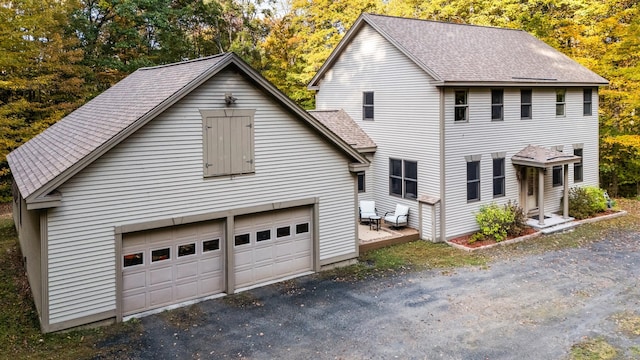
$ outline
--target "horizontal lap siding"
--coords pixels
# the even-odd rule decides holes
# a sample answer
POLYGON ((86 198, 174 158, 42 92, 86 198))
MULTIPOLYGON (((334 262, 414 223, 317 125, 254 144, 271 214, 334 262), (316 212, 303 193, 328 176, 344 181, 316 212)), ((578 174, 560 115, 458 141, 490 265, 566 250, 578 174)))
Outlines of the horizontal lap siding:
POLYGON ((49 290, 50 324, 116 309, 114 227, 123 225, 312 197, 319 197, 320 260, 355 253, 355 232, 353 224, 354 180, 348 169, 349 160, 299 121, 291 116, 236 74, 225 71, 190 94, 169 110, 148 124, 61 187, 62 205, 49 211, 49 290), (225 92, 231 92, 238 98, 236 108, 255 108, 255 174, 203 179, 202 150, 202 121, 199 108, 223 108, 225 92))
MULTIPOLYGON (((584 143, 584 180, 580 185, 598 185, 598 141, 597 92, 593 92, 594 116, 583 116, 583 88, 568 88, 566 96, 566 117, 555 117, 555 88, 533 88, 533 118, 526 120, 520 119, 520 88, 504 88, 504 122, 491 122, 491 90, 487 88, 471 88, 469 92, 469 123, 453 123, 453 105, 454 89, 447 89, 445 98, 446 210, 446 224, 447 238, 478 230, 475 218, 480 206, 494 202, 501 204, 511 201, 519 202, 519 183, 516 177, 516 169, 511 163, 510 158, 529 144, 547 147, 563 145, 565 153, 573 154, 572 144, 584 143), (466 162, 464 157, 468 155, 482 155, 481 164, 481 202, 466 203, 466 162), (492 152, 506 152, 505 166, 506 174, 506 196, 494 199, 492 189, 492 152)), ((559 211, 562 187, 552 187, 552 171, 548 168, 545 178, 545 212, 559 211)), ((569 165, 569 187, 573 186, 573 166, 569 165)))
POLYGON ((372 193, 379 212, 393 211, 398 203, 410 206, 409 226, 419 228, 417 200, 404 199, 389 195, 389 158, 394 158, 418 161, 418 194, 439 197, 439 92, 431 83, 432 79, 396 48, 370 27, 366 25, 347 47, 320 83, 320 90, 316 96, 316 106, 317 110, 332 109, 344 109, 373 140, 377 146, 371 168, 367 175, 372 178, 367 183, 367 196, 360 199, 371 198, 368 193, 372 193), (374 121, 362 121, 362 96, 363 91, 374 91, 374 121))

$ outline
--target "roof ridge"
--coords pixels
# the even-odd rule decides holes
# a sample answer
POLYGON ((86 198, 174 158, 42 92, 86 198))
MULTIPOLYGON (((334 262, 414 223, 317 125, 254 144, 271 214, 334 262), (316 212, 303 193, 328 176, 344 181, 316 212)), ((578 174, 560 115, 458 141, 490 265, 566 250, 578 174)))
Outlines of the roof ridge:
POLYGON ((385 14, 367 13, 366 12, 362 14, 366 16, 384 17, 397 19, 417 21, 424 22, 428 22, 441 24, 448 25, 456 25, 474 27, 490 29, 503 30, 508 30, 528 33, 521 29, 511 28, 496 26, 486 25, 482 25, 466 23, 458 23, 454 22, 437 20, 417 18, 413 18, 401 16, 387 15, 385 14))
POLYGON ((139 71, 147 70, 152 70, 160 68, 172 67, 186 64, 191 63, 209 60, 215 58, 226 56, 232 53, 228 52, 224 52, 226 53, 222 53, 204 57, 193 59, 173 63, 157 65, 146 67, 142 67, 137 70, 141 70, 139 71))

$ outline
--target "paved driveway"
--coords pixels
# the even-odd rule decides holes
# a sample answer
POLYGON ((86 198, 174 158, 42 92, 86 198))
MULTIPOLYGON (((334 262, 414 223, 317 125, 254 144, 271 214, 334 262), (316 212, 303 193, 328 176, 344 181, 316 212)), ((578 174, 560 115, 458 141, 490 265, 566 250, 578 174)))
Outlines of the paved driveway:
POLYGON ((634 347, 640 348, 640 336, 622 333, 616 320, 620 314, 640 313, 640 234, 620 232, 585 248, 564 250, 494 262, 487 268, 460 268, 451 273, 436 271, 416 272, 354 282, 324 280, 314 276, 249 291, 237 296, 203 302, 192 307, 142 318, 140 337, 112 339, 109 344, 126 342, 131 351, 117 355, 124 358, 159 359, 173 358, 188 359, 250 358, 255 359, 558 359, 568 357, 571 346, 588 338, 601 338, 627 352, 626 356, 633 358, 634 347))

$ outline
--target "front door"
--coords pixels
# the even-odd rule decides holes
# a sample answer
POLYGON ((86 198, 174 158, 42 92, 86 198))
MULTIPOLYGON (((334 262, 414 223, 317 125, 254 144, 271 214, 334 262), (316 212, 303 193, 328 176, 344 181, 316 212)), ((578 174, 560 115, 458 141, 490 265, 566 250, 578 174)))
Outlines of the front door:
POLYGON ((537 168, 531 167, 527 167, 526 170, 525 188, 524 191, 526 192, 525 199, 525 213, 529 214, 536 213, 538 209, 538 198, 537 194, 538 190, 538 179, 537 168))

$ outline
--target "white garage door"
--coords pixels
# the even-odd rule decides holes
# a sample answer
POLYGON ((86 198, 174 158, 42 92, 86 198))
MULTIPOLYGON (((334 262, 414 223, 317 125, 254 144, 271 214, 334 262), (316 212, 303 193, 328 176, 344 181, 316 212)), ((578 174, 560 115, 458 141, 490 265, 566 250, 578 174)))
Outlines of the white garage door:
POLYGON ((224 288, 224 256, 223 221, 210 221, 206 222, 124 234, 123 243, 122 275, 123 279, 123 315, 128 315, 222 292, 224 288))
POLYGON ((234 236, 235 288, 238 289, 312 271, 312 257, 313 249, 311 215, 312 211, 310 207, 296 208, 242 216, 236 218, 234 236))

